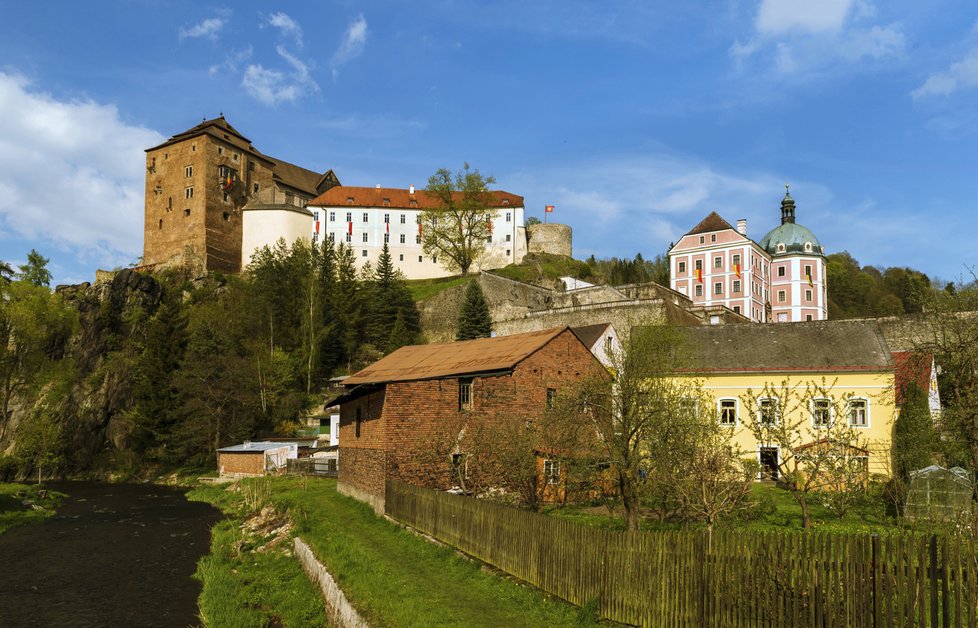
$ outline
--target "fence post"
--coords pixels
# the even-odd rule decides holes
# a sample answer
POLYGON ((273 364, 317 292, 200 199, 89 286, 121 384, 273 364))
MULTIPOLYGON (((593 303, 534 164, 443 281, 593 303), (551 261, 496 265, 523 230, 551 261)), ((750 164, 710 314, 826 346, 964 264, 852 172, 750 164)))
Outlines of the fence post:
POLYGON ((883 624, 881 616, 882 606, 880 599, 881 595, 881 585, 879 569, 879 557, 880 539, 879 535, 875 534, 871 538, 871 581, 873 624, 876 628, 882 628, 883 624))
POLYGON ((928 576, 930 580, 930 605, 931 627, 937 628, 939 624, 938 607, 938 562, 937 539, 937 535, 932 535, 930 541, 930 566, 928 570, 928 576))

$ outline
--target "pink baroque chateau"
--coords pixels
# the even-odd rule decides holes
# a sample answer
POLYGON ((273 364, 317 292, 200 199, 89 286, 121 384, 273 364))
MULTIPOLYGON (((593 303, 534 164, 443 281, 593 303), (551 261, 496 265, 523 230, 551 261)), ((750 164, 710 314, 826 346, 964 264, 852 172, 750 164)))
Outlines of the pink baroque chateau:
POLYGON ((824 249, 810 230, 795 222, 795 202, 787 191, 781 205, 781 223, 757 242, 748 237, 746 220, 738 220, 735 228, 713 211, 684 236, 669 251, 671 288, 687 296, 700 305, 722 305, 756 322, 789 322, 827 320, 827 305, 824 249))

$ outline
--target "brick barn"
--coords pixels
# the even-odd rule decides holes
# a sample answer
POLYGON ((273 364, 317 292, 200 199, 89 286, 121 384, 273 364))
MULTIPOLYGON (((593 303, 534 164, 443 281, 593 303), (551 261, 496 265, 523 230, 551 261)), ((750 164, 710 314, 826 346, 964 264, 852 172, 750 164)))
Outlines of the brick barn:
POLYGON ((469 425, 502 417, 525 416, 528 420, 545 413, 559 395, 568 394, 587 377, 608 377, 607 371, 568 326, 521 334, 442 344, 405 346, 344 381, 347 392, 336 401, 340 406, 340 457, 343 462, 338 475, 338 490, 366 502, 382 513, 387 478, 438 489, 450 489, 454 474, 465 473, 465 453, 437 452, 436 443, 443 437, 445 425, 469 425))

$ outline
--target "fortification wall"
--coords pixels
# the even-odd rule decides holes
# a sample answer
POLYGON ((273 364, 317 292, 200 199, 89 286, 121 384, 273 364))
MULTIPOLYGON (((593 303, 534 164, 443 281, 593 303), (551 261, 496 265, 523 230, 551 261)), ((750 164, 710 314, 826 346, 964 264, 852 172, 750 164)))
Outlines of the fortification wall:
POLYGON ((547 253, 572 257, 572 231, 571 226, 553 223, 545 224, 539 223, 527 227, 528 240, 528 253, 547 253))

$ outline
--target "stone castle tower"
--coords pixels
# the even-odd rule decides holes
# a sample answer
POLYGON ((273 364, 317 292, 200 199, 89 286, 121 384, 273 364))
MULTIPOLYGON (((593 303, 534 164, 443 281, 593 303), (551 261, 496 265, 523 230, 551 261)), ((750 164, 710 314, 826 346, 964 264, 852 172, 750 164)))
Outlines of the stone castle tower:
POLYGON ((235 272, 241 270, 242 250, 242 208, 260 194, 269 192, 286 203, 302 207, 314 197, 340 183, 333 170, 317 173, 262 154, 242 135, 226 121, 223 115, 175 135, 162 144, 146 150, 146 174, 143 264, 149 266, 163 265, 191 256, 201 260, 205 269, 235 272))

